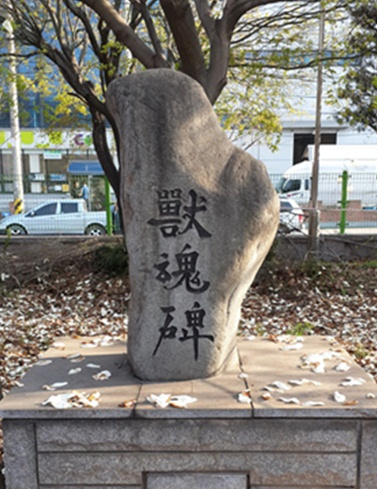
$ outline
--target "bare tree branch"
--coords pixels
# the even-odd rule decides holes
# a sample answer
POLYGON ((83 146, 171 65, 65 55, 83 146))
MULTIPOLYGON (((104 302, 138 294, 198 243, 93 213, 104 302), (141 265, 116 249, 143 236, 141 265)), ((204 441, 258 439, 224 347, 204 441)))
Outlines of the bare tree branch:
MULTIPOLYGON (((281 0, 228 0, 224 9, 223 20, 226 23, 228 32, 232 32, 240 18, 247 12, 257 7, 267 5, 271 5, 277 3, 282 3, 281 0)), ((316 3, 320 3, 320 0, 286 0, 285 3, 296 3, 298 1, 304 4, 316 3)))
POLYGON ((135 33, 111 4, 108 0, 81 0, 88 6, 102 18, 110 27, 118 40, 130 49, 134 57, 140 61, 146 68, 153 68, 165 66, 165 60, 152 51, 135 33))
POLYGON ((100 55, 100 47, 98 43, 95 35, 90 21, 86 13, 83 9, 78 7, 72 0, 63 0, 66 6, 76 17, 80 19, 84 26, 87 34, 89 38, 94 53, 99 59, 100 55))
POLYGON ((147 27, 148 33, 151 40, 156 53, 159 58, 162 59, 164 58, 163 54, 163 50, 159 39, 155 29, 153 21, 150 15, 148 7, 146 5, 146 0, 141 0, 140 5, 140 11, 147 27))
POLYGON ((196 28, 194 19, 189 0, 159 0, 173 35, 181 60, 181 70, 196 80, 204 86, 206 77, 205 64, 203 55, 196 28))
POLYGON ((207 35, 209 39, 213 36, 215 28, 214 18, 212 18, 211 9, 208 0, 195 0, 196 7, 200 20, 207 35))

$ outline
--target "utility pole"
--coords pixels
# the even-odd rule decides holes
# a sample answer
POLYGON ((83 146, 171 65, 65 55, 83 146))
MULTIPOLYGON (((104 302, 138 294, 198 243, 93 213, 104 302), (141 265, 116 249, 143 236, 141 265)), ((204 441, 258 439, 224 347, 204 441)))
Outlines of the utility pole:
MULTIPOLYGON (((9 14, 3 24, 3 26, 7 33, 7 40, 9 59, 9 66, 10 80, 9 84, 10 102, 10 116, 11 126, 12 148, 13 172, 13 212, 16 214, 23 212, 24 206, 23 174, 22 167, 21 146, 20 133, 19 116, 17 79, 16 50, 13 29, 9 14)), ((9 3, 7 8, 10 8, 9 3)))
POLYGON ((310 201, 309 218, 308 249, 308 252, 310 256, 317 258, 319 253, 319 222, 320 212, 318 208, 318 191, 319 169, 319 151, 321 139, 321 115, 322 93, 323 71, 324 38, 325 24, 325 13, 323 7, 320 14, 319 29, 318 52, 319 59, 317 75, 316 119, 315 127, 314 156, 312 174, 311 197, 310 201))

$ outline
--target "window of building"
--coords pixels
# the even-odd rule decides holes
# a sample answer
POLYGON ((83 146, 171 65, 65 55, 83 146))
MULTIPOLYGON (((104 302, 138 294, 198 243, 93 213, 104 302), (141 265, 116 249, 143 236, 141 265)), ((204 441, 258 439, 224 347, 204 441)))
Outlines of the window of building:
MULTIPOLYGON (((308 145, 314 145, 315 141, 314 142, 315 136, 311 133, 298 133, 294 135, 294 142, 293 161, 293 165, 294 165, 306 159, 308 159, 307 154, 307 149, 308 145)), ((337 144, 337 133, 322 133, 321 136, 321 144, 337 144)))

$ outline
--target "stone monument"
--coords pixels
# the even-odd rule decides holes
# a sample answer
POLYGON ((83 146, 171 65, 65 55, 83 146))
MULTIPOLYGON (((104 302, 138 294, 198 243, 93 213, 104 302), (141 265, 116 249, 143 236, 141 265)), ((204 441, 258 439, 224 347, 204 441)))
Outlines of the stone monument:
POLYGON ((212 107, 200 85, 188 76, 168 69, 155 69, 117 79, 110 85, 107 95, 107 104, 116 122, 120 138, 121 193, 132 297, 130 305, 128 356, 134 375, 145 380, 183 380, 213 376, 237 362, 236 336, 242 300, 270 248, 278 226, 279 205, 277 197, 263 164, 231 143, 220 126, 212 107))

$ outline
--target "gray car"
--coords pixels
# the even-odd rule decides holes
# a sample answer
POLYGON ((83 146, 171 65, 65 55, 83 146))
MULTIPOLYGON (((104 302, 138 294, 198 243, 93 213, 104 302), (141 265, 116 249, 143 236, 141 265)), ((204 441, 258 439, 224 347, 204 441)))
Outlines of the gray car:
POLYGON ((106 234, 106 211, 88 212, 84 199, 65 199, 63 200, 46 202, 32 209, 26 213, 13 215, 6 217, 0 221, 0 234, 22 235, 31 234, 84 234, 96 236, 106 234))

